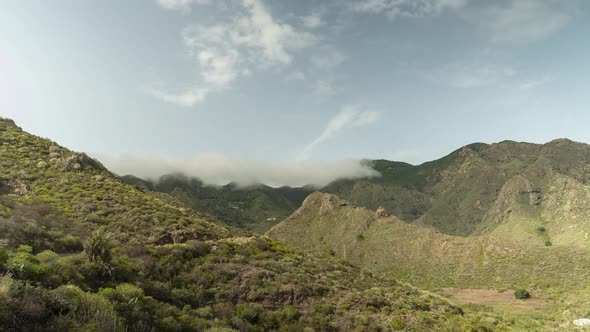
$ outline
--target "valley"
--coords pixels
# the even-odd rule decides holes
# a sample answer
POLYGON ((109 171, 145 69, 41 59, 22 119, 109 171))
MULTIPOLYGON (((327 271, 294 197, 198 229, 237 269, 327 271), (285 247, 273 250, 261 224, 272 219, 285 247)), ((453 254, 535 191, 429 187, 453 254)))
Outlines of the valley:
POLYGON ((161 330, 220 329, 246 331, 315 329, 320 330, 498 330, 519 331, 576 330, 572 320, 588 316, 590 266, 586 218, 590 210, 589 174, 590 148, 583 144, 560 139, 543 145, 510 142, 466 146, 439 160, 417 166, 381 160, 370 161, 381 177, 338 180, 322 188, 209 186, 181 174, 170 174, 152 182, 129 176, 119 177, 91 158, 25 132, 8 119, 0 119, 0 198, 1 260, 0 302, 6 308, 0 322, 7 327, 11 321, 51 330, 74 328, 102 330, 142 330, 145 325, 161 330), (522 300, 514 297, 515 289, 526 289, 533 298, 522 300), (101 310, 106 316, 83 315, 82 308, 101 310), (56 311, 68 312, 67 316, 53 316, 56 311))

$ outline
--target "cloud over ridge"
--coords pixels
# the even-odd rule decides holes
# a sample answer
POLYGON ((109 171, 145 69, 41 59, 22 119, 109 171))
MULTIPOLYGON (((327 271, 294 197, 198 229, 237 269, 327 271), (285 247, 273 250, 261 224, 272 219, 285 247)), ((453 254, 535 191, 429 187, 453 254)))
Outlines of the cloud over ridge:
POLYGON ((220 154, 202 154, 189 159, 180 160, 172 159, 157 155, 111 157, 107 156, 97 156, 109 169, 120 175, 130 174, 147 179, 157 179, 162 175, 174 173, 181 173, 188 176, 198 178, 208 185, 222 185, 233 182, 241 186, 248 186, 258 184, 264 184, 276 187, 286 185, 296 187, 307 185, 322 187, 337 179, 350 178, 375 177, 380 175, 368 163, 361 160, 345 160, 323 163, 305 163, 301 162, 287 163, 273 163, 261 161, 237 161, 220 154))

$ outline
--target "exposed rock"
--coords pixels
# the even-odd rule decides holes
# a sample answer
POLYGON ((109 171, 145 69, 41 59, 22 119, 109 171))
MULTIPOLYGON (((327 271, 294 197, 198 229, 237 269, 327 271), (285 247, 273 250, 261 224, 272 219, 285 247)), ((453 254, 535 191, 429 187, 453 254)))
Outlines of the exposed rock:
POLYGON ((580 318, 582 319, 577 319, 573 321, 573 324, 577 326, 590 326, 590 319, 584 318, 580 318))
POLYGON ((340 204, 340 200, 337 196, 329 194, 322 194, 321 199, 320 215, 324 215, 329 213, 334 210, 340 204))
POLYGON ((102 164, 83 153, 80 154, 74 154, 64 159, 63 164, 61 168, 62 171, 77 171, 88 168, 88 167, 93 168, 99 170, 107 170, 102 164))
POLYGON ((376 210, 376 215, 378 219, 382 219, 389 218, 391 215, 387 210, 382 207, 381 207, 376 210))
POLYGON ((15 180, 11 180, 7 183, 0 183, 0 193, 4 192, 7 193, 14 194, 20 196, 24 196, 28 195, 31 190, 30 189, 29 185, 17 179, 13 179, 15 180))
POLYGON ((14 128, 18 131, 22 131, 22 128, 16 125, 14 121, 12 119, 4 118, 0 117, 0 121, 6 122, 9 126, 14 128))

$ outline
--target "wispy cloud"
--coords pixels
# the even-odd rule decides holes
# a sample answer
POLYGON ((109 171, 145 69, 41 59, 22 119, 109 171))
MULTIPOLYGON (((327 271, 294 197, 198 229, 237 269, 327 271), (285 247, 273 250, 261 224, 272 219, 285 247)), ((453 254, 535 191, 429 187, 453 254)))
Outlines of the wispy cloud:
POLYGON ((204 100, 210 91, 208 89, 196 87, 190 88, 183 92, 179 93, 172 93, 166 92, 154 87, 150 87, 148 91, 151 95, 163 101, 183 107, 191 106, 204 100))
POLYGON ((379 176, 378 172, 373 169, 366 163, 359 160, 344 160, 327 163, 272 163, 260 161, 254 161, 234 160, 222 154, 203 154, 191 158, 182 160, 172 159, 157 155, 112 157, 106 156, 97 156, 107 167, 116 173, 121 175, 132 174, 141 178, 157 180, 162 175, 174 173, 181 173, 190 177, 200 178, 207 185, 224 185, 230 182, 234 182, 241 186, 248 186, 258 184, 264 184, 277 187, 285 185, 294 186, 313 185, 317 187, 322 187, 335 180, 343 178, 358 178, 379 176))
POLYGON ((571 20, 576 9, 575 2, 570 0, 565 1, 551 0, 512 0, 507 2, 496 2, 494 1, 486 2, 484 6, 465 11, 463 16, 469 21, 480 26, 485 30, 489 31, 492 41, 497 42, 506 42, 513 43, 532 42, 540 40, 552 35, 567 25, 571 20))
POLYGON ((516 71, 512 68, 508 66, 489 64, 467 63, 461 63, 457 62, 432 71, 426 74, 426 78, 431 81, 440 84, 453 87, 466 89, 486 87, 491 85, 502 84, 516 75, 516 71))
POLYGON ((203 5, 211 3, 209 0, 157 0, 157 3, 162 7, 166 9, 173 10, 181 10, 186 12, 190 11, 193 5, 203 5))
POLYGON ((346 128, 360 127, 372 124, 379 120, 380 114, 379 112, 369 110, 365 107, 361 105, 347 105, 335 116, 331 119, 321 134, 310 143, 304 147, 297 157, 298 161, 307 160, 309 157, 309 153, 318 145, 330 139, 340 131, 346 128))
POLYGON ((541 40, 556 33, 570 22, 577 8, 578 0, 515 0, 493 1, 457 0, 353 0, 348 6, 353 12, 385 15, 391 19, 399 17, 426 17, 440 14, 444 12, 450 12, 455 14, 474 25, 479 27, 488 33, 491 41, 504 43, 531 42, 541 40))
POLYGON ((421 17, 438 14, 446 10, 455 10, 460 9, 466 6, 468 2, 467 0, 358 0, 351 3, 350 8, 356 12, 376 14, 383 14, 392 19, 402 16, 405 17, 421 17))
POLYGON ((522 82, 519 84, 519 88, 525 90, 533 89, 542 85, 546 84, 551 83, 552 79, 551 77, 547 76, 542 78, 538 79, 529 80, 522 82))
MULTIPOLYGON (((299 30, 290 24, 280 21, 273 17, 271 13, 261 0, 241 0, 239 14, 229 21, 209 26, 195 25, 186 28, 183 33, 183 38, 186 46, 201 68, 200 81, 197 85, 203 88, 193 89, 178 95, 162 94, 154 94, 161 99, 182 106, 191 106, 203 100, 210 93, 230 87, 235 80, 242 76, 247 75, 256 69, 262 69, 278 66, 289 66, 293 61, 295 52, 309 47, 315 43, 317 38, 311 33, 299 30)), ((198 1, 185 1, 181 3, 190 6, 198 1)))
POLYGON ((302 17, 301 19, 304 26, 310 29, 315 29, 320 27, 325 24, 324 23, 320 14, 316 13, 310 15, 302 17))

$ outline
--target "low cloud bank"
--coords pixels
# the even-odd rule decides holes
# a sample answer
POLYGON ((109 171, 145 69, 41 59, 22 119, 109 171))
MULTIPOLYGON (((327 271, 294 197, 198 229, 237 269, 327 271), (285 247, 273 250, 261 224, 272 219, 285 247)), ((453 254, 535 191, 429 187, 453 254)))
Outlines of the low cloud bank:
POLYGON ((112 171, 121 175, 130 174, 141 178, 155 180, 164 174, 178 173, 197 178, 209 185, 222 185, 233 182, 243 187, 258 184, 263 184, 275 187, 286 186, 298 187, 305 185, 312 185, 316 187, 322 187, 337 179, 349 179, 381 176, 378 172, 374 170, 368 162, 360 160, 344 160, 326 163, 308 163, 304 162, 284 163, 272 163, 257 161, 242 161, 234 160, 218 154, 207 154, 184 160, 174 160, 159 156, 132 156, 114 157, 96 156, 112 171))

